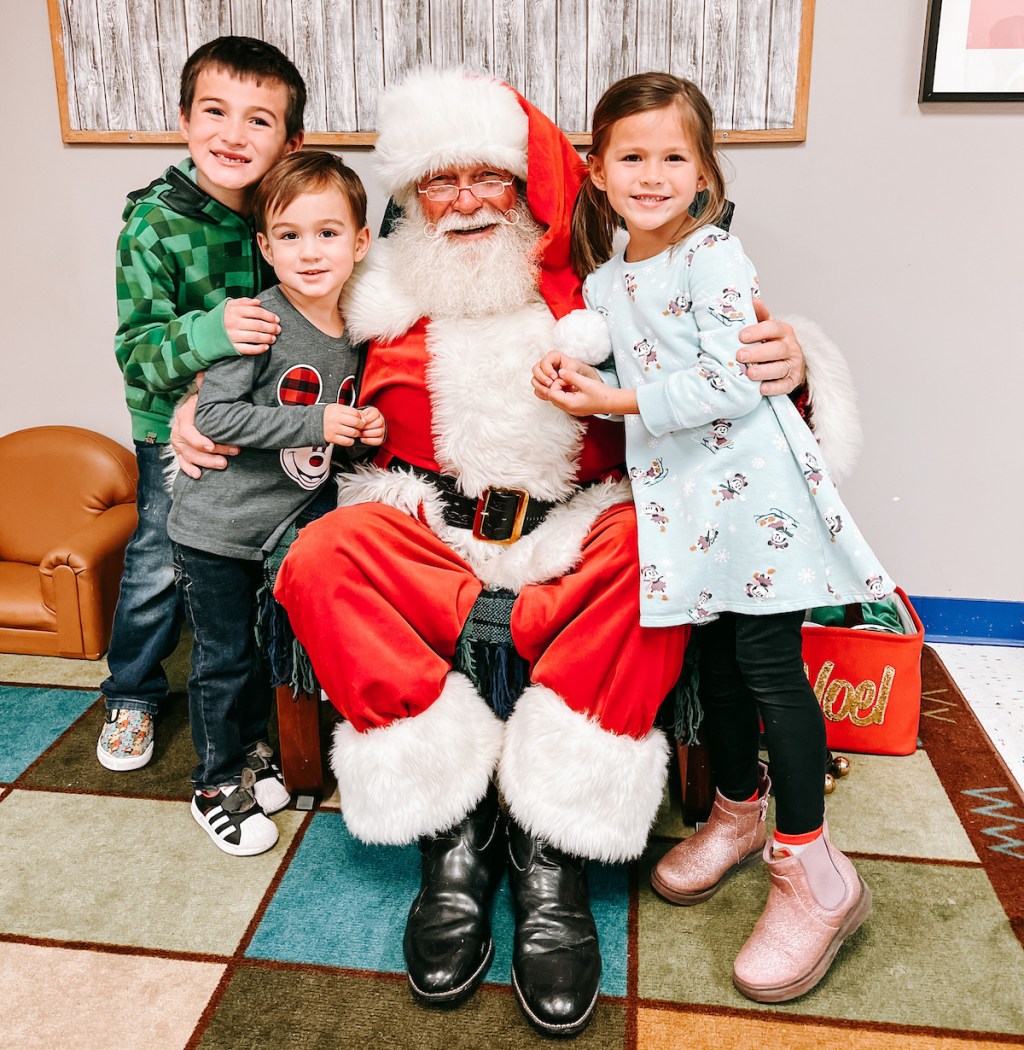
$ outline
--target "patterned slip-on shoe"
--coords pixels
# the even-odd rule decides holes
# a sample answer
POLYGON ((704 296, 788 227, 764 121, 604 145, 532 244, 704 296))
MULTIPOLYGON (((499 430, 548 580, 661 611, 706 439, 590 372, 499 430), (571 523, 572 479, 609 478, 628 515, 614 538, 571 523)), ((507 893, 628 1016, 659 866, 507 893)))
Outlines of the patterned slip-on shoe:
POLYGON ((101 765, 113 771, 127 771, 143 767, 151 760, 154 749, 154 718, 148 711, 125 709, 115 709, 107 712, 97 745, 97 757, 101 765))
POLYGON ((259 741, 247 750, 245 764, 255 775, 254 794, 264 812, 269 815, 284 809, 291 801, 291 797, 284 784, 283 778, 272 749, 266 742, 259 741))

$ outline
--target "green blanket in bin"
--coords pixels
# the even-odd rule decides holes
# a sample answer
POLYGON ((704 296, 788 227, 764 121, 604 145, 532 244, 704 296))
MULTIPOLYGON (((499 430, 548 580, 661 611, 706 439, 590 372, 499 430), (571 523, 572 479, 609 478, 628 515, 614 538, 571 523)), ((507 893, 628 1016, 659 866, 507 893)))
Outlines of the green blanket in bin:
POLYGON ((806 619, 818 625, 833 627, 857 626, 862 623, 864 627, 891 633, 904 634, 904 629, 894 598, 887 598, 879 601, 860 603, 859 609, 855 606, 852 621, 847 616, 847 606, 829 606, 816 608, 808 611, 806 619))

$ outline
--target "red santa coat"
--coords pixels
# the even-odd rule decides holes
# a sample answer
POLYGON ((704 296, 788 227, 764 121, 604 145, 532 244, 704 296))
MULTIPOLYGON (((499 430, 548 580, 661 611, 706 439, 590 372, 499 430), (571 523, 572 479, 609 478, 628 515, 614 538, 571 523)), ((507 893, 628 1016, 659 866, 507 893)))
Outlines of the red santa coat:
POLYGON ((277 591, 330 699, 347 719, 336 732, 334 755, 345 817, 354 834, 369 841, 402 842, 449 827, 473 807, 494 773, 512 812, 524 826, 573 854, 611 861, 639 854, 664 791, 669 745, 652 720, 680 671, 687 629, 640 629, 635 514, 627 485, 616 471, 622 457, 622 432, 610 422, 591 421, 590 428, 533 395, 529 369, 551 345, 552 314, 540 301, 503 316, 424 322, 391 274, 392 254, 386 241, 346 304, 353 337, 373 337, 361 398, 380 407, 390 427, 384 455, 458 477, 463 492, 477 498, 488 485, 524 488, 537 498, 559 503, 536 529, 507 548, 486 542, 444 522, 440 497, 428 479, 371 465, 342 481, 339 510, 304 529, 279 573, 277 591), (510 625, 517 650, 529 661, 531 682, 506 724, 496 718, 463 675, 450 671, 456 640, 483 585, 506 587, 518 593, 510 625))

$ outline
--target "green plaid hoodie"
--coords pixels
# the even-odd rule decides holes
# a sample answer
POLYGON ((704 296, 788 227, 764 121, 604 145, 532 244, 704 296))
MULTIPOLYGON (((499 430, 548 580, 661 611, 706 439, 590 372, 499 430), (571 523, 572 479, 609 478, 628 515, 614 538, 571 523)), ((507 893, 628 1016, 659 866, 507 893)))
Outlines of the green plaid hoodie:
POLYGON ((221 358, 237 356, 224 327, 223 310, 228 298, 255 296, 259 289, 273 282, 273 274, 264 266, 250 221, 209 196, 194 181, 194 164, 188 157, 145 188, 130 193, 123 215, 125 224, 117 243, 117 293, 118 325, 114 351, 123 375, 134 440, 153 443, 167 443, 170 433, 170 422, 176 403, 195 374, 221 358))

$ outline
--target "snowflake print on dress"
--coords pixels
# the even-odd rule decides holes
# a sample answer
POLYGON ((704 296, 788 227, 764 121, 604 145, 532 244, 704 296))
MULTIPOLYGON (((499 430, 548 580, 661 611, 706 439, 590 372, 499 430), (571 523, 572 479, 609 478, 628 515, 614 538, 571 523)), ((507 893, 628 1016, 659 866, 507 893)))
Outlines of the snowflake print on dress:
POLYGON ((689 547, 690 551, 700 550, 704 553, 707 553, 717 538, 719 533, 717 526, 711 524, 707 524, 703 533, 696 538, 695 544, 689 547))
POLYGON ((789 540, 793 538, 799 524, 792 516, 777 508, 772 508, 767 512, 754 518, 759 527, 767 527, 770 531, 768 546, 774 549, 786 549, 789 545, 789 540))
POLYGON ((737 472, 722 480, 717 487, 710 491, 719 498, 715 500, 715 507, 719 506, 724 502, 729 502, 738 498, 742 502, 746 498, 741 495, 743 489, 747 487, 749 483, 746 474, 737 472))
POLYGON ((874 601, 865 581, 875 575, 890 585, 834 488, 826 461, 795 407, 785 398, 760 398, 737 356, 742 324, 754 320, 756 273, 736 238, 708 225, 696 230, 676 249, 642 262, 629 262, 621 252, 586 280, 587 306, 606 309, 620 389, 636 391, 638 411, 625 426, 628 473, 636 503, 640 565, 654 567, 655 575, 645 582, 634 575, 644 627, 687 622, 705 623, 724 612, 763 615, 846 601, 874 601), (807 569, 814 577, 806 582, 799 574, 807 569))
POLYGON ((659 531, 664 532, 670 520, 666 515, 664 506, 656 502, 651 501, 644 505, 643 512, 650 521, 659 527, 659 531))
POLYGON ((646 564, 641 567, 641 580, 646 593, 646 597, 650 599, 658 595, 662 601, 668 601, 667 587, 664 576, 660 574, 656 564, 646 564))
POLYGON ((716 419, 711 425, 710 430, 706 431, 700 443, 711 452, 716 454, 722 449, 733 449, 733 442, 728 435, 733 425, 732 421, 725 419, 716 419))
POLYGON ((632 481, 638 481, 645 485, 653 485, 659 483, 667 477, 668 473, 664 467, 662 458, 659 457, 652 461, 651 466, 644 469, 633 467, 629 469, 629 476, 632 481))
POLYGON ((763 572, 754 572, 753 577, 753 582, 748 582, 745 586, 745 592, 748 597, 759 603, 765 599, 775 597, 772 588, 773 582, 771 577, 775 572, 775 568, 770 568, 763 572))

